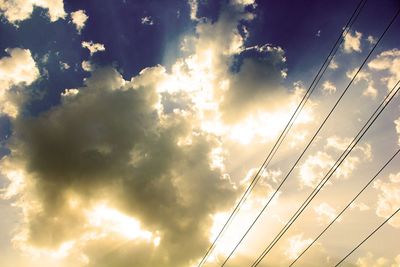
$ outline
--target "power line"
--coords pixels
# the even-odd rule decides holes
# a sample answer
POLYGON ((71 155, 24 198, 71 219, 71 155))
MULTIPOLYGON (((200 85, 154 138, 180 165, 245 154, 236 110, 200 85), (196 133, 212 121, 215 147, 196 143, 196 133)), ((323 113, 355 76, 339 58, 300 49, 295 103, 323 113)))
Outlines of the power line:
POLYGON ((341 260, 334 266, 336 267, 338 266, 346 259, 357 249, 364 243, 374 234, 383 226, 393 217, 400 211, 400 208, 399 208, 390 216, 382 223, 372 232, 363 240, 353 249, 341 260))
MULTIPOLYGON (((315 89, 316 86, 325 72, 337 51, 343 41, 343 39, 348 33, 352 25, 356 19, 367 1, 368 0, 361 0, 343 29, 335 43, 319 70, 299 104, 286 125, 269 153, 242 196, 222 228, 211 245, 206 252, 199 264, 198 267, 202 266, 206 261, 208 257, 211 253, 219 239, 240 209, 240 207, 246 200, 257 183, 259 179, 261 172, 266 169, 272 159, 294 123, 304 106, 315 89)), ((274 194, 275 195, 277 193, 278 189, 274 194)))
MULTIPOLYGON (((340 165, 358 142, 370 127, 377 117, 376 117, 367 128, 365 132, 361 134, 357 141, 354 139, 332 167, 325 177, 324 177, 302 205, 296 212, 289 221, 279 233, 261 254, 257 259, 251 266, 257 266, 275 245, 289 228, 293 224, 308 205, 312 200, 318 193, 340 165), (349 148, 354 141, 356 142, 350 150, 349 148), (344 155, 343 159, 339 159, 343 156, 344 155), (335 167, 336 163, 338 165, 335 167)), ((345 93, 348 88, 351 84, 374 50, 383 37, 386 33, 397 17, 399 15, 400 9, 399 9, 386 28, 362 64, 348 86, 343 93, 345 93)), ((358 135, 362 132, 360 131, 357 135, 358 135)), ((379 116, 381 112, 377 115, 379 116)), ((366 126, 365 124, 363 128, 366 126)))
POLYGON ((334 105, 328 114, 307 145, 285 177, 281 182, 274 194, 272 196, 256 217, 252 223, 248 228, 234 248, 225 260, 221 266, 224 266, 250 231, 255 224, 261 216, 275 195, 288 178, 311 145, 323 127, 332 114, 343 97, 367 61, 385 34, 392 23, 392 21, 387 28, 378 40, 355 74, 334 105))
MULTIPOLYGON (((343 41, 344 37, 349 33, 351 27, 356 20, 359 14, 367 1, 368 0, 361 0, 343 29, 329 53, 316 75, 302 99, 286 125, 269 153, 242 196, 213 242, 206 252, 199 264, 198 267, 202 266, 207 260, 219 239, 240 209, 240 206, 244 203, 259 180, 260 175, 267 167, 287 135, 301 111, 316 87, 343 41)), ((271 197, 267 205, 268 205, 278 191, 279 187, 271 197)))
POLYGON ((289 266, 290 267, 294 265, 308 250, 331 226, 337 221, 340 217, 355 201, 365 190, 375 179, 390 163, 398 154, 400 150, 399 148, 395 153, 381 168, 373 177, 362 189, 343 209, 324 229, 302 252, 303 253, 299 254, 296 258, 289 266))

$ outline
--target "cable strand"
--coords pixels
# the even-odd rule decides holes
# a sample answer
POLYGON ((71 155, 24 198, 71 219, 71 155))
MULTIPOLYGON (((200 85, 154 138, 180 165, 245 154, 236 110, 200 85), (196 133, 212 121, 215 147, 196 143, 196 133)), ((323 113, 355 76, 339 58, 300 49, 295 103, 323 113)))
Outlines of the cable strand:
MULTIPOLYGON (((339 163, 332 173, 328 177, 327 179, 323 179, 314 190, 312 193, 316 192, 315 196, 310 195, 304 203, 303 203, 301 207, 290 220, 280 232, 274 239, 257 259, 252 266, 257 266, 275 245, 280 239, 283 235, 288 229, 296 220, 305 208, 308 206, 307 201, 310 202, 322 188, 329 179, 333 174, 334 172, 345 159, 349 153, 339 162, 339 163), (303 204, 305 206, 303 209, 303 204)), ((376 44, 374 46, 354 76, 350 83, 352 83, 357 75, 361 70, 372 53, 376 47, 388 30, 398 16, 400 11, 399 9, 388 25, 376 44)), ((361 136, 356 143, 359 141, 366 131, 361 136)), ((368 130, 372 124, 366 129, 368 130)), ((375 118, 372 123, 377 119, 375 118)), ((352 142, 353 144, 354 138, 352 142)))
POLYGON ((306 93, 303 97, 290 119, 284 128, 278 139, 271 150, 258 171, 233 210, 230 215, 228 219, 206 252, 199 264, 198 267, 202 266, 207 260, 212 251, 216 245, 216 244, 239 210, 241 205, 245 202, 248 197, 250 193, 257 183, 259 179, 260 173, 266 168, 278 149, 297 118, 303 107, 308 100, 310 96, 314 90, 316 85, 320 80, 333 58, 333 57, 343 41, 343 39, 348 33, 352 25, 358 16, 359 13, 364 6, 367 0, 361 0, 358 4, 356 8, 350 18, 340 35, 336 41, 312 82, 306 93))
POLYGON ((364 239, 354 248, 342 259, 335 265, 335 267, 339 266, 342 262, 348 258, 351 254, 363 244, 371 237, 381 228, 393 217, 400 211, 400 209, 399 207, 396 211, 383 222, 372 232, 364 239))

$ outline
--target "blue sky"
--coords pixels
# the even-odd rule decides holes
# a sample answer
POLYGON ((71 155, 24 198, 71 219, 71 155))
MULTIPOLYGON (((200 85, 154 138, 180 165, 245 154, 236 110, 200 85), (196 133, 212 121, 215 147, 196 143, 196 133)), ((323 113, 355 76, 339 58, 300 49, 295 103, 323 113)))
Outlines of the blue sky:
MULTIPOLYGON (((28 267, 43 266, 196 266, 293 112, 359 1, 280 1, 226 0, 134 1, 0 0, 0 204, 1 230, 0 249, 6 253, 0 260, 0 265, 28 267)), ((335 111, 272 204, 229 262, 233 266, 249 266, 290 215, 323 176, 368 117, 400 77, 400 22, 398 18, 377 47, 335 111)), ((282 146, 250 198, 209 259, 206 266, 219 266, 262 207, 266 197, 271 195, 308 142, 400 6, 396 0, 369 0, 348 33, 333 60, 282 146)), ((378 170, 399 145, 400 125, 399 103, 396 96, 380 118, 346 160, 321 195, 263 263, 267 266, 287 266, 357 191, 366 179, 378 170)), ((324 240, 318 243, 304 260, 304 266, 332 265, 358 240, 399 206, 400 176, 397 157, 365 194, 324 240)), ((400 222, 397 215, 377 237, 347 260, 345 266, 398 266, 400 255, 395 248, 400 232, 400 222)))

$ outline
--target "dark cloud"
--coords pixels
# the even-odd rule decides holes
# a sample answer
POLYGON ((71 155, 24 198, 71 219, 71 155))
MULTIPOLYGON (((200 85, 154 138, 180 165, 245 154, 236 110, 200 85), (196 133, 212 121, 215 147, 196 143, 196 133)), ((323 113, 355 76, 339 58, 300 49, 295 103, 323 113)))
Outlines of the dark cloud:
POLYGON ((12 148, 13 154, 6 159, 24 170, 31 185, 26 205, 38 205, 38 209, 33 209, 26 215, 28 234, 28 243, 37 247, 56 248, 64 242, 78 239, 85 234, 87 219, 83 211, 98 201, 106 199, 110 205, 123 213, 138 219, 146 230, 158 233, 161 239, 158 247, 134 240, 127 243, 102 257, 110 247, 103 242, 113 242, 111 237, 105 240, 92 240, 82 249, 90 256, 90 266, 181 266, 200 256, 209 244, 209 228, 211 224, 211 215, 232 203, 236 194, 230 181, 224 177, 220 170, 211 168, 211 149, 219 144, 215 136, 199 131, 196 127, 196 120, 191 115, 174 112, 165 115, 155 108, 160 98, 152 85, 140 86, 146 82, 140 81, 125 82, 113 68, 95 70, 92 77, 85 81, 86 86, 79 89, 79 93, 51 110, 37 117, 21 118, 15 122, 12 148), (72 194, 80 199, 80 209, 75 209, 69 203, 72 194), (188 138, 192 141, 183 145, 179 142, 181 138, 188 138))
POLYGON ((258 110, 272 110, 280 107, 284 98, 289 96, 288 92, 283 88, 282 83, 284 77, 283 62, 284 64, 283 50, 276 48, 270 48, 263 57, 252 57, 244 58, 242 63, 238 72, 234 74, 230 82, 231 85, 224 95, 221 105, 221 110, 223 118, 228 122, 233 122, 250 114, 258 110))

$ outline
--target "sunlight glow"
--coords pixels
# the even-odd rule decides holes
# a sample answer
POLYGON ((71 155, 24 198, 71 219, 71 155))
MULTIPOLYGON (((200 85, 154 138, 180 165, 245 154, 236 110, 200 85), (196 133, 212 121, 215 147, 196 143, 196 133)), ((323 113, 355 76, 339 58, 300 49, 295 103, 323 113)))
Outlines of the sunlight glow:
POLYGON ((299 235, 292 236, 289 240, 289 245, 286 250, 285 253, 286 256, 290 258, 289 259, 293 260, 294 259, 312 242, 312 239, 303 239, 303 234, 299 234, 299 235))
POLYGON ((94 208, 94 209, 87 213, 89 224, 93 227, 101 229, 103 233, 104 232, 112 233, 116 233, 128 239, 141 239, 145 240, 149 242, 153 242, 157 246, 160 242, 160 237, 152 235, 153 233, 142 229, 139 221, 122 213, 115 209, 111 208, 104 204, 100 204, 94 208))
MULTIPOLYGON (((233 235, 225 234, 220 239, 217 246, 214 251, 210 256, 208 260, 212 262, 218 262, 219 255, 220 256, 226 257, 231 251, 232 250, 236 240, 233 235)), ((213 242, 217 236, 222 227, 228 218, 229 217, 229 213, 218 213, 213 216, 213 218, 214 222, 210 232, 210 239, 209 237, 210 242, 213 242)), ((229 228, 233 231, 236 229, 229 228)), ((240 218, 238 217, 235 219, 239 220, 240 218)))
MULTIPOLYGON (((250 224, 252 220, 256 214, 256 210, 251 208, 246 204, 243 209, 238 213, 233 222, 229 225, 229 229, 219 238, 218 244, 215 248, 213 252, 208 259, 209 262, 214 262, 221 263, 229 254, 237 243, 244 232, 250 224)), ((213 225, 210 231, 210 236, 209 238, 210 242, 213 242, 227 220, 230 214, 229 212, 221 212, 213 215, 213 225)), ((246 251, 249 249, 251 252, 252 246, 246 247, 246 251)), ((239 254, 237 252, 231 256, 234 258, 239 254)))
POLYGON ((10 182, 10 184, 5 188, 7 189, 0 189, 0 197, 4 198, 5 199, 9 199, 14 196, 18 194, 23 188, 25 179, 22 171, 11 171, 3 170, 4 173, 7 178, 10 182))

